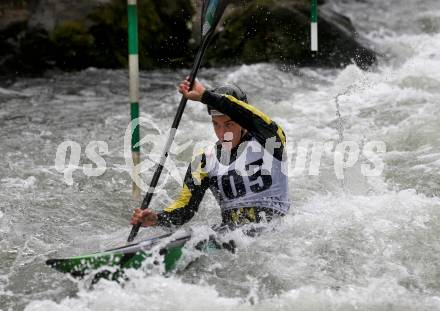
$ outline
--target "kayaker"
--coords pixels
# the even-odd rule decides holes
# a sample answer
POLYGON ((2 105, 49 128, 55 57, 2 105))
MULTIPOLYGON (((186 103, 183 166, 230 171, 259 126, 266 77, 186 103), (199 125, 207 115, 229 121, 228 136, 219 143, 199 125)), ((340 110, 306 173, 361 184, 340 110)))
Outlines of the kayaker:
POLYGON ((211 116, 214 130, 218 140, 215 145, 205 149, 194 157, 187 170, 182 189, 178 198, 169 206, 159 213, 150 209, 142 210, 138 207, 132 215, 131 224, 141 223, 144 227, 160 225, 161 226, 181 225, 189 221, 197 211, 205 192, 209 188, 220 206, 223 225, 236 226, 252 222, 270 221, 274 217, 285 215, 289 209, 287 168, 285 154, 286 139, 282 128, 273 121, 265 114, 248 103, 247 96, 238 86, 232 85, 222 86, 212 90, 208 90, 197 80, 189 91, 189 80, 184 80, 179 86, 179 90, 187 99, 201 102, 207 106, 208 112, 211 116))

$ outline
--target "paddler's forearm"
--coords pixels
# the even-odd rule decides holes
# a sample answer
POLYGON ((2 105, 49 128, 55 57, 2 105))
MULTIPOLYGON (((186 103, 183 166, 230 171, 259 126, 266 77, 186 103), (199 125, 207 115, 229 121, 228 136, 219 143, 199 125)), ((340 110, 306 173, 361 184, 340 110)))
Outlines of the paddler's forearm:
POLYGON ((187 211, 172 212, 168 212, 162 211, 157 213, 157 226, 166 227, 176 226, 180 226, 187 222, 188 221, 193 217, 194 213, 187 213, 187 211))
POLYGON ((160 226, 170 227, 171 226, 179 226, 184 224, 193 218, 194 215, 197 211, 200 203, 202 199, 203 195, 193 194, 190 200, 189 199, 186 203, 182 203, 182 196, 165 209, 157 214, 157 225, 160 226))
POLYGON ((157 221, 156 225, 158 226, 165 227, 169 227, 173 225, 174 225, 169 214, 163 211, 157 213, 157 221))

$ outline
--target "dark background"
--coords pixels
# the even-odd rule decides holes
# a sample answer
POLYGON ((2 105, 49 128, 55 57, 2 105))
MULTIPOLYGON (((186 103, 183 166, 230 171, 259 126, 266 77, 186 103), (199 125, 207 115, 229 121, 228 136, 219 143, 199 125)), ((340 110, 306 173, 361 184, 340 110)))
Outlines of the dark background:
MULTIPOLYGON (((127 26, 127 5, 125 0, 81 0, 77 1, 57 0, 3 0, 0 4, 0 76, 7 77, 43 74, 47 69, 78 70, 90 67, 107 68, 123 68, 127 66, 128 43, 127 26)), ((310 52, 310 1, 298 0, 253 0, 249 1, 232 1, 207 52, 204 66, 224 66, 265 62, 275 62, 285 65, 341 67, 354 62, 364 69, 375 63, 375 53, 359 43, 356 32, 349 19, 329 9, 323 1, 319 1, 319 51, 316 55, 310 52)), ((139 46, 140 68, 144 70, 159 68, 179 68, 191 66, 198 43, 201 0, 139 0, 138 5, 139 46)))

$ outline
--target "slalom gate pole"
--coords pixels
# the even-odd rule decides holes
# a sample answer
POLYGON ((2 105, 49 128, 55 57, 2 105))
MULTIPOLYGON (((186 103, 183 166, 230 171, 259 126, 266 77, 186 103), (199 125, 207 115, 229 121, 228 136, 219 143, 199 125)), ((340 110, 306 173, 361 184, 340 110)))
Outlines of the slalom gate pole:
POLYGON ((318 23, 317 0, 311 0, 311 51, 315 51, 314 52, 318 51, 318 23))
POLYGON ((139 142, 140 138, 139 121, 139 68, 138 45, 138 30, 137 7, 137 0, 127 0, 128 22, 128 41, 129 63, 129 96, 130 100, 131 122, 132 126, 131 145, 133 165, 132 198, 136 201, 140 201, 140 189, 138 186, 140 183, 140 174, 139 170, 140 156, 140 149, 139 142))

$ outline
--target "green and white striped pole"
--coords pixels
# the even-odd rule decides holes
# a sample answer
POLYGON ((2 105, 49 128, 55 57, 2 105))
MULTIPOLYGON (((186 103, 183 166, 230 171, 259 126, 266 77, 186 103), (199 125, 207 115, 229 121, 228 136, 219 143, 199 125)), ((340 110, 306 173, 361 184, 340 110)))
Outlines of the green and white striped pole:
POLYGON ((311 51, 318 51, 318 26, 317 19, 318 15, 317 8, 317 0, 311 0, 311 51))
POLYGON ((138 145, 140 137, 139 124, 138 125, 139 113, 139 68, 138 45, 138 32, 137 9, 137 0, 127 0, 128 10, 128 38, 129 60, 129 88, 130 104, 132 131, 131 144, 133 164, 133 171, 132 196, 134 200, 139 201, 140 199, 140 188, 138 188, 140 176, 139 172, 140 154, 140 146, 138 145))

